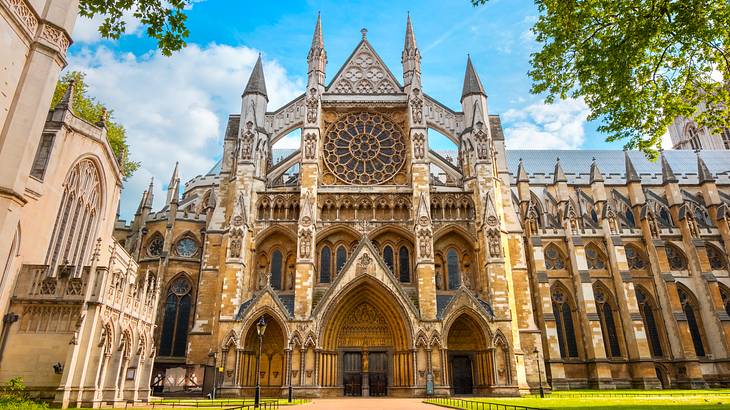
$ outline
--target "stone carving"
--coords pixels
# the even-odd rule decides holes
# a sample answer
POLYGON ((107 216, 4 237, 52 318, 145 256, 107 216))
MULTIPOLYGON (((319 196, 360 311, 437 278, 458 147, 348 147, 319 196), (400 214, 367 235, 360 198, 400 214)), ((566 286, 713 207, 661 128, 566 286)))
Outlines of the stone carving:
POLYGON ((350 94, 354 93, 363 94, 391 94, 399 92, 400 88, 366 43, 361 43, 360 47, 355 54, 346 64, 330 88, 334 93, 343 94, 350 94))
POLYGON ((435 282, 436 288, 437 290, 441 290, 442 277, 440 269, 436 269, 435 276, 435 282))
POLYGON ((499 230, 494 228, 487 231, 488 242, 488 246, 489 254, 491 258, 497 258, 501 257, 502 252, 500 251, 502 250, 500 234, 499 230))
POLYGON ((659 230, 658 226, 657 221, 652 212, 650 211, 647 215, 647 222, 649 226, 651 236, 654 238, 659 238, 659 230))
POLYGON ((64 31, 48 23, 45 23, 42 28, 41 33, 41 37, 57 47, 58 47, 62 54, 65 54, 71 42, 69 38, 64 31))
POLYGON ((288 286, 288 290, 292 290, 294 289, 295 277, 295 271, 294 269, 290 269, 288 273, 288 279, 289 277, 288 286))
POLYGON ((357 263, 356 270, 357 275, 363 274, 367 273, 367 270, 372 261, 372 259, 368 253, 364 253, 359 259, 357 263))
POLYGON ((307 133, 304 138, 304 159, 315 159, 316 152, 317 138, 316 134, 312 133, 307 133))
POLYGON ((461 275, 462 285, 468 289, 471 289, 471 284, 470 273, 467 271, 463 271, 461 275))
POLYGON ((318 105, 319 103, 317 93, 317 89, 313 87, 310 91, 310 96, 306 100, 306 113, 307 111, 306 117, 308 123, 313 124, 317 122, 318 112, 318 105))
POLYGON ((252 160, 252 153, 253 149, 252 148, 254 141, 254 135, 250 130, 244 132, 241 139, 240 150, 240 159, 245 160, 252 160))
POLYGON ((311 229, 302 229, 299 234, 299 257, 305 259, 311 258, 312 233, 311 229))
MULTIPOLYGON (((475 135, 476 148, 477 154, 478 159, 485 160, 489 159, 489 140, 487 134, 482 131, 478 131, 475 135)), ((481 122, 476 125, 480 127, 481 122)))
POLYGON ((38 20, 35 15, 31 9, 24 0, 8 0, 8 2, 11 6, 16 15, 21 21, 32 35, 34 35, 38 26, 38 20))
POLYGON ((414 89, 414 94, 410 101, 411 110, 413 122, 416 124, 421 124, 423 121, 423 116, 422 112, 423 108, 423 100, 419 96, 420 92, 419 89, 414 89))
POLYGON ((413 139, 414 159, 423 159, 425 156, 425 135, 422 133, 417 133, 413 135, 413 139))
POLYGON ((419 257, 427 259, 431 258, 431 242, 432 234, 430 229, 426 228, 419 229, 417 234, 419 246, 419 257))
POLYGON ((339 346, 359 347, 382 346, 392 346, 392 334, 390 328, 383 315, 377 308, 366 302, 364 302, 354 308, 349 312, 339 333, 338 342, 339 346))
POLYGON ((229 249, 229 254, 231 258, 240 258, 242 242, 243 232, 241 229, 237 228, 231 231, 231 237, 229 249))

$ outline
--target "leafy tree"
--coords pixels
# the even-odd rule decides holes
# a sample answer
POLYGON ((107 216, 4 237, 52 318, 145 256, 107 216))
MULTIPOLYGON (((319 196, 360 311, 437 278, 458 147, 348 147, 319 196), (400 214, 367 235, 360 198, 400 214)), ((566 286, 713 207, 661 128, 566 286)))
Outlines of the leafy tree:
POLYGON ((129 13, 146 26, 146 34, 157 41, 158 47, 164 55, 168 56, 186 46, 185 39, 190 34, 185 24, 187 17, 183 10, 193 1, 191 0, 80 0, 80 15, 89 18, 99 15, 104 16, 104 20, 99 29, 100 33, 106 38, 117 39, 124 33, 126 25, 122 18, 125 12, 129 13))
POLYGON ((95 99, 87 95, 87 85, 85 82, 85 74, 78 71, 71 71, 64 74, 58 82, 56 86, 51 104, 51 107, 55 107, 59 102, 68 88, 70 81, 74 79, 74 92, 73 103, 71 108, 74 113, 80 117, 92 123, 97 123, 102 117, 106 117, 105 123, 107 130, 107 139, 113 152, 118 160, 120 168, 125 179, 132 175, 139 167, 139 162, 133 162, 128 159, 129 148, 126 141, 126 132, 123 126, 111 120, 113 112, 95 99))
MULTIPOLYGON (((716 132, 730 124, 730 2, 722 0, 535 0, 540 15, 532 30, 543 49, 531 55, 532 94, 545 93, 547 103, 559 98, 583 96, 592 112, 588 119, 601 119, 600 131, 608 134, 607 141, 625 140, 625 148, 638 148, 651 158, 655 158, 661 137, 676 116, 693 117, 700 126, 706 125, 716 132), (705 103, 707 111, 701 114, 695 108, 705 103)), ((471 0, 475 6, 485 4, 490 0, 471 0)))

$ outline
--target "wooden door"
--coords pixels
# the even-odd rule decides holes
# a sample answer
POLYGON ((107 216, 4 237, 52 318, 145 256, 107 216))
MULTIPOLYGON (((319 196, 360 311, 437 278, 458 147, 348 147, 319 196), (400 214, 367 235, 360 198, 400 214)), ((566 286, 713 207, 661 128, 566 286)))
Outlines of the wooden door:
POLYGON ((452 361, 452 385, 454 389, 454 394, 473 394, 472 363, 469 356, 453 356, 452 361))
POLYGON ((344 395, 347 396, 362 396, 362 354, 359 352, 345 352, 343 360, 343 373, 344 395))
POLYGON ((369 396, 383 396, 387 395, 387 368, 388 370, 387 355, 385 352, 371 352, 368 357, 369 367, 368 378, 369 376, 369 396))

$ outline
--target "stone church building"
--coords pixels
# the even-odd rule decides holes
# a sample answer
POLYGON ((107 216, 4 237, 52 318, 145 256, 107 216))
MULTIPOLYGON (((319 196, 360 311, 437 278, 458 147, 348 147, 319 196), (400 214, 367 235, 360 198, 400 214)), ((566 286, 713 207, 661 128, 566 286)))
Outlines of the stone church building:
POLYGON ((181 185, 176 166, 163 209, 152 210, 152 187, 146 192, 130 225, 119 221, 114 235, 139 262, 139 272, 153 272, 162 283, 155 335, 157 354, 152 384, 156 391, 209 389, 215 365, 221 395, 251 395, 256 382, 257 322, 263 317, 268 325, 263 337, 260 376, 265 396, 283 396, 291 384, 297 396, 423 396, 431 380, 436 394, 515 395, 537 389, 540 374, 546 388, 653 388, 726 386, 730 376, 730 284, 727 256, 730 245, 730 153, 726 151, 666 151, 655 164, 636 151, 507 151, 499 116, 489 113, 487 94, 471 60, 467 59, 459 112, 433 99, 422 86, 420 53, 409 17, 402 54, 402 78, 396 78, 367 39, 366 30, 345 63, 326 81, 327 56, 319 18, 307 57, 307 92, 274 111, 267 110, 268 96, 260 58, 244 88, 240 113, 229 115, 221 161, 210 172, 181 185), (301 133, 301 149, 275 152, 275 143, 295 129, 301 133), (429 138, 438 133, 452 141, 459 151, 447 152, 430 149, 429 138))

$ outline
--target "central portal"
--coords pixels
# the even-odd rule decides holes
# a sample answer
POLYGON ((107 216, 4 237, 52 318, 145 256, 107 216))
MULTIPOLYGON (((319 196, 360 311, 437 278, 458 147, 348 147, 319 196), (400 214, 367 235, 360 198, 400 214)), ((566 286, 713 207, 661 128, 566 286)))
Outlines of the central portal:
POLYGON ((343 374, 344 396, 386 396, 388 384, 388 357, 386 352, 369 352, 345 352, 343 356, 343 374))

